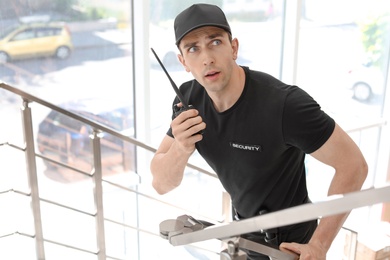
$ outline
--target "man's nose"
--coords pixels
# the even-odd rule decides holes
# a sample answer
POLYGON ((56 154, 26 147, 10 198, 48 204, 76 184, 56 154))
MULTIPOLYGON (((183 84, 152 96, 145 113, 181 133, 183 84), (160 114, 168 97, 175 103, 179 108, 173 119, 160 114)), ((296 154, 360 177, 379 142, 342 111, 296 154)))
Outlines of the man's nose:
POLYGON ((205 49, 202 53, 202 56, 203 64, 206 66, 210 64, 212 64, 216 61, 215 60, 213 53, 209 50, 205 49))

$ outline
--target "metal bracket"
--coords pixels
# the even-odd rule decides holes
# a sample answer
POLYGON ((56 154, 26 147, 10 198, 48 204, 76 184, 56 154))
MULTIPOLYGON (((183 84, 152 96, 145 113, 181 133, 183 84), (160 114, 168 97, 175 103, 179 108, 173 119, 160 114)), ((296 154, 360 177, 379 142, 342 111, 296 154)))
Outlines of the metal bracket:
MULTIPOLYGON (((227 248, 221 252, 221 260, 247 260, 247 254, 239 249, 245 249, 267 255, 273 260, 283 259, 284 260, 294 260, 298 259, 298 256, 289 252, 283 252, 276 247, 266 243, 258 243, 239 237, 233 237, 225 239, 221 239, 222 242, 226 243, 227 248)), ((170 241, 172 237, 178 236, 201 230, 213 225, 214 224, 199 220, 187 215, 183 215, 173 219, 166 220, 160 223, 160 235, 161 237, 170 241)))

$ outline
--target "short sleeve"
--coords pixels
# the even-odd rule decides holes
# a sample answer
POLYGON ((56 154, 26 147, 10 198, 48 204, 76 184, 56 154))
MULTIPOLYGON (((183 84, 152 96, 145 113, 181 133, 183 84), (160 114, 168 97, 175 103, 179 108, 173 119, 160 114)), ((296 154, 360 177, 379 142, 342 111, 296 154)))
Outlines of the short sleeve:
POLYGON ((291 86, 285 100, 285 104, 283 114, 283 133, 286 144, 297 147, 306 153, 309 154, 320 148, 328 139, 334 131, 335 121, 323 111, 317 102, 307 93, 303 90, 295 86, 291 86))

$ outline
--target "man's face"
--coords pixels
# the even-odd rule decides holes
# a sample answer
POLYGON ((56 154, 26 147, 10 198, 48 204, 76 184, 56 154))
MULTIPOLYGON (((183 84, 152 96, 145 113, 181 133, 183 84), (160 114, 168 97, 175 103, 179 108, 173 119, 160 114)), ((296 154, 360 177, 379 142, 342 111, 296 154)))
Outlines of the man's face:
POLYGON ((209 26, 205 26, 190 32, 182 39, 179 45, 181 56, 179 53, 179 60, 185 68, 187 72, 191 72, 195 79, 209 91, 219 91, 224 89, 229 83, 231 73, 237 57, 238 45, 237 38, 230 41, 228 33, 221 28, 209 26))

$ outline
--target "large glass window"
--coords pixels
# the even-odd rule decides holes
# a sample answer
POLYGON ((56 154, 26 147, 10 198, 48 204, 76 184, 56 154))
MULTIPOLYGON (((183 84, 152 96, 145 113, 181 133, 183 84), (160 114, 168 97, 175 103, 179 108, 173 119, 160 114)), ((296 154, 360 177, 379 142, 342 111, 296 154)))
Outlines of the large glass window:
MULTIPOLYGON (((131 45, 132 41, 131 18, 131 0, 107 1, 52 0, 18 1, 1 1, 0 7, 0 80, 12 86, 60 107, 130 136, 134 136, 133 82, 131 45)), ((31 102, 36 153, 48 159, 37 159, 37 169, 43 233, 46 259, 96 259, 97 239, 94 196, 92 147, 91 134, 93 129, 89 126, 66 115, 31 102)), ((3 209, 7 208, 6 224, 2 220, 2 226, 10 225, 7 229, 0 228, 0 248, 15 248, 15 244, 21 243, 30 249, 34 242, 34 222, 29 204, 29 190, 25 159, 23 152, 3 144, 9 143, 24 147, 20 106, 22 100, 9 92, 0 89, 0 119, 5 122, 0 128, 0 195, 3 209), (15 191, 12 195, 7 195, 8 190, 15 191), (27 235, 16 236, 17 232, 27 235), (22 197, 26 203, 19 203, 22 197)), ((119 183, 129 188, 134 185, 130 178, 135 172, 135 147, 108 134, 101 136, 102 171, 104 180, 122 179, 119 183)), ((117 241, 117 243, 106 243, 109 256, 125 259, 128 245, 118 242, 122 239, 133 239, 134 235, 124 235, 125 228, 118 229, 107 224, 107 241, 117 241)), ((122 219, 136 216, 137 204, 130 200, 127 206, 121 205, 120 213, 118 207, 110 207, 112 195, 119 190, 108 185, 104 190, 109 216, 121 214, 122 219)), ((0 254, 0 258, 17 259, 36 259, 36 253, 32 250, 17 252, 13 249, 0 254)), ((135 226, 133 222, 127 224, 135 226)))
MULTIPOLYGON (((165 135, 171 121, 171 107, 175 94, 166 76, 149 49, 150 63, 148 85, 134 83, 144 75, 133 75, 135 57, 141 57, 138 43, 148 44, 155 50, 178 86, 193 77, 178 62, 172 21, 180 11, 199 1, 153 0, 32 0, 0 1, 0 80, 67 110, 86 117, 130 136, 142 131, 151 137, 147 142, 156 147, 165 135), (149 11, 148 25, 133 18, 145 10, 149 11), (140 109, 134 104, 149 108, 150 118, 142 118, 140 109), (149 35, 137 34, 132 29, 148 26, 149 35), (145 129, 139 122, 148 119, 145 129), (143 99, 134 98, 142 92, 143 99), (143 10, 131 9, 142 6, 143 10)), ((211 0, 206 2, 220 6, 227 16, 234 36, 240 41, 238 64, 268 73, 303 88, 347 131, 370 125, 381 125, 389 114, 388 108, 389 92, 386 88, 389 68, 390 24, 388 0, 296 1, 270 0, 211 0), (300 4, 298 11, 290 6, 300 4), (296 11, 300 16, 295 21, 296 11), (286 64, 294 64, 290 69, 286 64)), ((131 145, 109 134, 102 134, 101 139, 102 151, 104 220, 107 256, 117 259, 163 259, 173 257, 184 259, 196 258, 219 259, 220 244, 172 247, 158 235, 158 226, 161 221, 187 214, 213 222, 227 220, 232 216, 223 216, 223 190, 217 178, 187 168, 181 187, 164 196, 158 196, 151 186, 151 175, 147 169, 136 173, 141 161, 148 165, 149 151, 147 156, 131 145)), ((92 179, 93 161, 91 154, 91 127, 33 102, 32 106, 35 147, 37 155, 45 157, 37 160, 38 177, 46 259, 96 259, 98 233, 95 224, 94 184, 92 179)), ((0 247, 6 245, 8 256, 16 253, 11 249, 15 243, 23 244, 26 249, 17 253, 22 259, 34 259, 34 221, 31 214, 28 182, 24 152, 9 145, 24 146, 20 109, 21 101, 17 96, 0 89, 0 117, 3 123, 0 128, 0 204, 10 210, 2 217, 3 223, 15 219, 14 223, 6 227, 0 226, 0 247)), ((370 166, 370 172, 365 187, 384 181, 383 175, 378 175, 382 162, 378 160, 382 145, 380 137, 384 135, 379 128, 349 132, 363 152, 370 166)), ((307 176, 309 191, 314 201, 325 198, 332 170, 307 157, 307 176)), ((371 214, 367 208, 350 215, 349 227, 355 229, 358 223, 368 223, 369 217, 378 222, 378 214, 371 214)), ((189 162, 210 169, 196 152, 189 162)))
POLYGON ((12 4, 2 2, 0 8, 2 20, 0 30, 1 37, 0 44, 0 55, 2 64, 0 68, 0 76, 3 81, 40 97, 55 104, 59 104, 75 99, 102 97, 116 99, 119 95, 127 98, 131 107, 133 92, 131 85, 132 79, 130 13, 131 15, 130 1, 51 1, 41 0, 39 1, 13 1, 12 4), (113 67, 117 68, 114 73, 113 67))
MULTIPOLYGON (((2 81, 55 105, 88 118, 134 137, 134 112, 132 80, 131 31, 131 2, 126 0, 120 1, 51 1, 42 0, 38 1, 15 1, 11 3, 0 2, 1 23, 0 32, 0 77, 2 81)), ((89 135, 92 129, 70 119, 66 115, 38 107, 34 114, 34 128, 36 132, 37 148, 41 154, 60 161, 83 166, 86 171, 91 171, 91 160, 89 135)), ((117 158, 110 157, 106 169, 113 169, 119 158, 131 159, 133 163, 131 170, 135 171, 135 159, 134 148, 128 149, 112 137, 106 136, 102 139, 105 143, 105 153, 110 155, 116 152, 117 158), (127 154, 122 152, 126 150, 133 150, 127 154)), ((8 93, 2 91, 1 110, 5 119, 10 118, 12 122, 20 116, 20 101, 8 93)), ((22 128, 6 124, 1 129, 1 139, 22 144, 22 128)), ((54 168, 49 162, 45 163, 49 169, 54 168)))
MULTIPOLYGON (((300 24, 297 83, 317 100, 326 112, 332 116, 347 131, 372 124, 381 123, 385 115, 384 104, 386 93, 386 79, 388 70, 390 35, 390 10, 386 1, 317 1, 305 0, 303 6, 300 24)), ((376 176, 378 167, 378 150, 381 134, 380 127, 366 131, 350 133, 363 152, 369 165, 370 172, 364 187, 369 187, 379 181, 385 181, 381 175, 376 176)), ((328 182, 333 174, 325 175, 318 174, 320 165, 309 167, 309 174, 313 179, 313 184, 318 182, 318 178, 325 178, 328 182)), ((321 192, 315 195, 323 196, 327 193, 325 184, 323 190, 312 187, 314 191, 321 192)))

